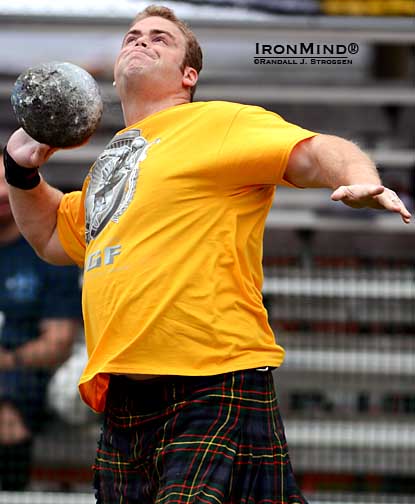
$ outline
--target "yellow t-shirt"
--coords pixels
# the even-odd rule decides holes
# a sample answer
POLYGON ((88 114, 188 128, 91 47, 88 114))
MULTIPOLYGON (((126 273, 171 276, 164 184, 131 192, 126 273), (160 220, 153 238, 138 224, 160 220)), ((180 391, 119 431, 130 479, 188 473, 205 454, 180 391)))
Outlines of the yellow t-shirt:
POLYGON ((315 134, 286 122, 277 115, 261 108, 225 102, 196 102, 172 107, 152 115, 115 135, 91 169, 82 191, 64 195, 58 213, 58 231, 63 247, 76 263, 84 267, 83 308, 89 361, 80 380, 80 392, 85 402, 97 411, 103 411, 110 372, 173 375, 212 375, 242 369, 280 365, 285 351, 276 344, 262 301, 262 245, 265 220, 273 201, 275 186, 283 182, 283 176, 291 150, 300 141, 315 134))

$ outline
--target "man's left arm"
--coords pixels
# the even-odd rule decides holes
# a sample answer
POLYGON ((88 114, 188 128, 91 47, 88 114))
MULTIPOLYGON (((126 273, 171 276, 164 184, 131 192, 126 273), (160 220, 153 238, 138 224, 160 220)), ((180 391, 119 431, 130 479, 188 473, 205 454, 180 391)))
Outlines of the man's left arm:
POLYGON ((64 362, 71 354, 73 344, 80 330, 80 321, 76 319, 71 319, 45 319, 40 322, 40 333, 38 337, 20 346, 14 351, 7 351, 0 348, 0 370, 5 370, 18 368, 37 369, 52 369, 57 367, 64 362))
POLYGON ((397 194, 393 191, 383 186, 375 165, 372 161, 360 148, 350 141, 331 135, 319 134, 300 142, 295 146, 291 153, 284 176, 286 181, 296 186, 306 188, 320 188, 324 187, 333 189, 331 196, 332 201, 340 201, 353 208, 365 208, 382 209, 401 214, 402 220, 406 223, 410 223, 411 215, 397 194))

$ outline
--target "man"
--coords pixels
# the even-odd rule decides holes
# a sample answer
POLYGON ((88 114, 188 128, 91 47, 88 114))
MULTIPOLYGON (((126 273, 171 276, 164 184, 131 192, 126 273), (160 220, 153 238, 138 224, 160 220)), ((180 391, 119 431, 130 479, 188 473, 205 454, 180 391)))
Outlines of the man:
POLYGON ((5 490, 23 490, 28 484, 30 477, 33 435, 41 428, 45 417, 45 403, 46 389, 52 370, 69 356, 74 339, 80 328, 81 313, 79 279, 79 269, 74 267, 57 268, 47 264, 37 257, 28 243, 22 238, 12 215, 8 198, 8 187, 5 181, 3 163, 0 162, 0 367, 0 489, 5 490))
POLYGON ((271 370, 282 363, 284 350, 276 344, 262 302, 262 239, 265 220, 277 185, 333 188, 332 199, 352 206, 384 209, 398 213, 407 224, 411 216, 395 193, 383 187, 373 163, 356 146, 345 140, 304 130, 261 108, 223 102, 191 102, 203 59, 194 34, 165 7, 150 7, 136 17, 122 44, 114 69, 115 82, 122 104, 126 128, 114 136, 87 176, 83 190, 64 196, 39 177, 37 170, 55 151, 48 146, 40 145, 19 129, 10 138, 6 157, 14 212, 21 229, 41 257, 56 264, 76 263, 85 266, 83 300, 89 361, 79 383, 83 399, 96 411, 106 411, 95 466, 96 495, 98 503, 223 503, 228 504, 269 503, 306 503, 295 483, 276 402, 271 370))

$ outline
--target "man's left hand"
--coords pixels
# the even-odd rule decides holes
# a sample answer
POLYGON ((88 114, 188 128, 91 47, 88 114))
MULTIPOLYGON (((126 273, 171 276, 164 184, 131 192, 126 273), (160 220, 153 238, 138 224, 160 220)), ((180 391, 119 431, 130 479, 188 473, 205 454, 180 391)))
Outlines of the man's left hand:
POLYGON ((331 198, 334 201, 340 201, 353 208, 367 208, 387 210, 391 212, 399 213, 404 223, 410 223, 411 218, 411 214, 407 209, 397 194, 393 191, 381 185, 369 184, 355 184, 357 185, 340 186, 332 193, 331 198))

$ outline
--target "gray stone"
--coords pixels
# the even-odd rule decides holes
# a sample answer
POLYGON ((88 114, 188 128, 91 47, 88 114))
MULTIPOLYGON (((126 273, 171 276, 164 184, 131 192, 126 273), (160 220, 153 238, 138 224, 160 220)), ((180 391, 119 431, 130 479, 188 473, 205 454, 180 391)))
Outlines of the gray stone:
POLYGON ((11 94, 11 103, 19 125, 33 138, 42 143, 55 147, 69 147, 79 145, 94 133, 100 121, 103 110, 103 103, 98 85, 94 79, 88 72, 76 65, 66 62, 49 62, 28 69, 17 78, 11 94))

